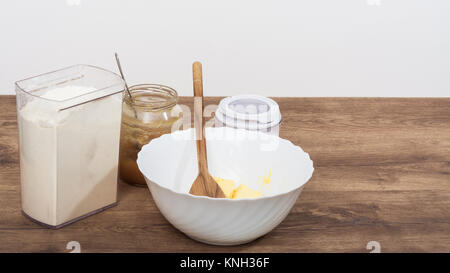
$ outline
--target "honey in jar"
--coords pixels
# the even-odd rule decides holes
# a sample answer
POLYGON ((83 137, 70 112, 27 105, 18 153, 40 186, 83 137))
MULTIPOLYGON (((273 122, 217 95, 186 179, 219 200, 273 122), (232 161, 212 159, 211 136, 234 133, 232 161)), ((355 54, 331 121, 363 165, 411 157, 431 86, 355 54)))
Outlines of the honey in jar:
POLYGON ((168 86, 153 84, 132 85, 129 89, 132 97, 128 95, 124 96, 123 107, 120 144, 119 167, 119 174, 121 179, 127 183, 138 186, 145 186, 146 184, 144 177, 139 170, 136 162, 138 153, 141 149, 143 145, 147 144, 153 139, 165 134, 171 133, 171 131, 178 127, 178 123, 182 121, 182 109, 177 105, 178 97, 177 92, 168 86))

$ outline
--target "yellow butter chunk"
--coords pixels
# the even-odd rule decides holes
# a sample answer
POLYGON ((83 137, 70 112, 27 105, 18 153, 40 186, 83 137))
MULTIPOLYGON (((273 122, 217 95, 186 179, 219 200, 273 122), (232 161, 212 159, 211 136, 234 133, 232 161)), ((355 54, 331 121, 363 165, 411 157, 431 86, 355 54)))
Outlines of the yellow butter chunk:
POLYGON ((235 187, 235 184, 233 180, 229 180, 221 178, 215 177, 213 177, 224 193, 227 198, 233 198, 234 191, 235 187))
POLYGON ((262 196, 262 193, 259 191, 253 190, 247 186, 243 184, 242 183, 239 187, 235 188, 235 183, 233 180, 220 178, 216 177, 213 177, 224 193, 226 197, 231 199, 248 198, 253 198, 262 196))
POLYGON ((267 177, 263 177, 263 180, 262 185, 266 185, 270 183, 271 181, 271 170, 269 170, 269 175, 267 177))
POLYGON ((254 190, 243 184, 242 184, 234 191, 233 198, 233 199, 248 198, 254 198, 262 196, 262 193, 258 191, 254 190))

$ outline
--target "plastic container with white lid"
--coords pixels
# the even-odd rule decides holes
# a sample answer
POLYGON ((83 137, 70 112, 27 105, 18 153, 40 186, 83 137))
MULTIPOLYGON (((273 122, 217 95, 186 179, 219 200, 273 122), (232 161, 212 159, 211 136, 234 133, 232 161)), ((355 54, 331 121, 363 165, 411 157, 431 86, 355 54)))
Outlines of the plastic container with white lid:
POLYGON ((224 98, 220 102, 215 114, 215 123, 217 127, 225 126, 239 129, 256 130, 269 133, 278 136, 281 122, 281 114, 278 104, 272 99, 263 96, 246 94, 244 95, 238 95, 224 98))

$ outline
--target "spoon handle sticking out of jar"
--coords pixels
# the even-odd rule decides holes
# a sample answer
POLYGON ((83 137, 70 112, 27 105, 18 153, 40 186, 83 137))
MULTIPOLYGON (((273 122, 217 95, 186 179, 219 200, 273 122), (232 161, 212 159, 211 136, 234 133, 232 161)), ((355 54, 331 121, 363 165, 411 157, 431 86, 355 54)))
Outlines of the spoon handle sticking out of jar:
POLYGON ((117 53, 115 53, 116 62, 118 66, 119 70, 120 73, 123 80, 124 81, 126 90, 129 96, 131 101, 134 102, 134 100, 132 96, 130 91, 129 90, 126 80, 125 80, 123 72, 121 66, 119 58, 117 53))
MULTIPOLYGON (((125 85, 125 88, 127 92, 130 99, 131 104, 134 104, 134 98, 133 98, 129 89, 123 73, 122 70, 119 58, 117 53, 115 53, 115 56, 116 60, 120 73, 125 85)), ((139 117, 138 116, 136 111, 133 105, 131 105, 131 107, 133 110, 135 118, 139 117)))

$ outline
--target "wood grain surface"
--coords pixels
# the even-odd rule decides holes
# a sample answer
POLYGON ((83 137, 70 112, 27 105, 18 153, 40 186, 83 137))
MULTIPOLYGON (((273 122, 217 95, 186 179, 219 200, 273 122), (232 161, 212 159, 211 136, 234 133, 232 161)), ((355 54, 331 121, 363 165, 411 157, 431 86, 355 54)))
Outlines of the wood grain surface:
MULTIPOLYGON (((291 212, 279 226, 267 235, 251 243, 233 247, 220 247, 207 245, 193 241, 175 229, 165 220, 156 207, 148 190, 119 183, 119 205, 113 208, 58 230, 49 230, 31 222, 21 215, 17 121, 14 96, 0 96, 0 252, 68 252, 66 246, 69 241, 79 241, 82 252, 370 252, 366 248, 368 241, 380 242, 382 252, 450 252, 450 99, 370 98, 277 98, 283 117, 280 135, 303 147, 310 154, 315 166, 315 173, 304 189, 291 212)), ((205 98, 205 104, 216 104, 220 98, 205 98)), ((180 103, 193 107, 190 99, 182 98, 180 103)))

